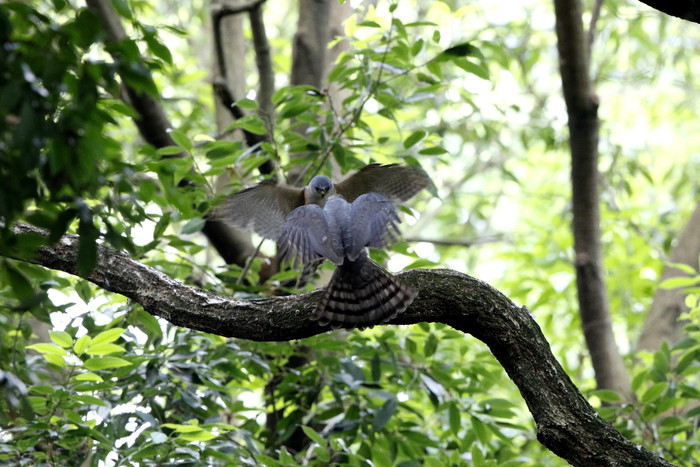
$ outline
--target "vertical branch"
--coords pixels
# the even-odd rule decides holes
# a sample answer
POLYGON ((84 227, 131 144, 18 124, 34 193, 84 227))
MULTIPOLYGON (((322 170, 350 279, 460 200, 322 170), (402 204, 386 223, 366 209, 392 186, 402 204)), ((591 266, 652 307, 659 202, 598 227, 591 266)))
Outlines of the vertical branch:
POLYGON ((268 128, 272 128, 273 114, 272 96, 275 90, 274 79, 274 75, 270 53, 270 48, 265 29, 262 12, 262 5, 260 2, 250 10, 249 15, 253 40, 253 45, 255 52, 255 60, 259 78, 259 84, 257 100, 258 102, 261 116, 268 126, 268 128))
POLYGON ((592 53, 594 43, 597 31, 597 24, 600 17, 602 6, 604 0, 595 0, 592 11, 588 31, 588 51, 587 49, 589 60, 592 53))
POLYGON ((572 161, 571 170, 573 213, 573 231, 579 307, 583 330, 595 373, 598 388, 615 390, 627 395, 629 391, 628 377, 613 334, 603 270, 602 260, 598 180, 598 100, 589 77, 589 57, 586 37, 582 23, 582 5, 580 0, 554 0, 561 75, 569 122, 569 137, 572 161))
MULTIPOLYGON (((664 340, 670 344, 678 342, 682 335, 682 327, 684 323, 678 319, 681 313, 687 310, 685 303, 685 292, 681 289, 667 289, 657 288, 648 314, 645 320, 638 345, 640 349, 652 351, 658 350, 664 340)), ((670 253, 668 261, 672 263, 680 263, 689 265, 697 270, 700 251, 700 202, 696 207, 690 218, 677 238, 677 242, 670 253)), ((674 267, 665 264, 661 274, 661 282, 672 277, 688 275, 674 267)))

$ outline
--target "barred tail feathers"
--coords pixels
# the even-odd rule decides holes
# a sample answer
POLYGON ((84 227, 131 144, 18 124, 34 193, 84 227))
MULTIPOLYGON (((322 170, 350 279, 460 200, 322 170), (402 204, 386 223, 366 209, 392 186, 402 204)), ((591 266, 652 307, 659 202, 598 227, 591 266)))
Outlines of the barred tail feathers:
POLYGON ((417 296, 417 291, 401 283, 399 279, 374 262, 364 253, 359 256, 355 262, 347 260, 335 270, 334 274, 323 295, 312 318, 322 325, 330 324, 332 328, 347 328, 371 326, 392 319, 407 308, 417 296))

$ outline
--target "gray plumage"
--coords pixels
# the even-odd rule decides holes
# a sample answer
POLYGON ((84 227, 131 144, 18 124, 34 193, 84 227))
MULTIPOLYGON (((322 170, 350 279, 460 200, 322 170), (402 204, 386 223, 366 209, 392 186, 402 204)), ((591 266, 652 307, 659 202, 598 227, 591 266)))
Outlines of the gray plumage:
POLYGON ((281 227, 290 212, 301 206, 313 204, 323 207, 327 199, 334 194, 342 195, 350 204, 363 194, 374 192, 384 194, 395 205, 402 204, 431 184, 430 178, 419 166, 383 165, 374 163, 366 166, 338 183, 334 183, 327 176, 315 176, 307 186, 300 188, 283 185, 268 181, 229 196, 212 211, 211 218, 223 221, 238 229, 251 229, 263 237, 275 240, 279 238, 281 227))
POLYGON ((301 206, 290 213, 282 226, 278 243, 280 255, 291 259, 292 264, 306 264, 325 257, 332 261, 337 268, 312 318, 324 325, 329 324, 333 327, 362 327, 389 320, 406 309, 417 295, 417 291, 408 287, 369 258, 366 248, 384 248, 397 236, 399 219, 394 206, 388 196, 378 193, 369 193, 359 196, 353 203, 348 203, 342 196, 334 195, 328 197, 323 208, 317 205, 301 206))

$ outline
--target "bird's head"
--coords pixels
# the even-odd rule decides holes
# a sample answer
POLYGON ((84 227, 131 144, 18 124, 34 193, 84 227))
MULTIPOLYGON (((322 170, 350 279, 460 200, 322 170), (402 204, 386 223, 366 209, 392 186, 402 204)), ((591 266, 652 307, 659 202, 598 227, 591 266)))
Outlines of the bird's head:
POLYGON ((329 195, 335 193, 333 184, 330 178, 326 176, 321 175, 313 177, 308 185, 307 196, 307 204, 320 204, 329 195))

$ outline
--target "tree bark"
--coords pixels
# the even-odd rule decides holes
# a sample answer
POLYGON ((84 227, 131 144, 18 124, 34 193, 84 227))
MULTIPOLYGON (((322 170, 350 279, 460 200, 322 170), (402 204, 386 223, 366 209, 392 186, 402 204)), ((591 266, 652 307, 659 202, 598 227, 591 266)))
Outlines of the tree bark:
POLYGON ((629 379, 614 338, 606 293, 602 261, 598 183, 598 104, 589 75, 588 41, 584 32, 582 22, 582 6, 580 0, 555 0, 556 29, 563 91, 568 113, 572 164, 571 168, 575 262, 579 307, 583 331, 590 354, 598 388, 618 391, 626 397, 630 397, 629 379))
MULTIPOLYGON (((681 289, 667 289, 657 288, 639 340, 638 347, 643 350, 654 351, 658 350, 664 341, 672 345, 680 340, 682 335, 683 322, 678 319, 681 313, 688 311, 685 302, 685 292, 681 289)), ((698 261, 700 254, 700 203, 698 203, 688 222, 678 237, 677 241, 668 258, 668 262, 687 264, 697 270, 699 266, 698 261)), ((660 281, 679 276, 686 276, 687 274, 673 266, 665 265, 662 272, 660 281)))
MULTIPOLYGON (((539 327, 527 309, 519 307, 501 293, 475 278, 449 270, 414 270, 400 274, 403 281, 419 290, 419 295, 406 311, 391 321, 390 325, 411 324, 422 322, 440 322, 472 335, 486 344, 518 387, 537 425, 537 438, 546 447, 572 464, 579 466, 668 466, 672 465, 644 448, 626 439, 608 423, 600 417, 579 392, 553 355, 539 327)), ((124 295, 142 306, 147 312, 165 319, 176 325, 224 336, 259 341, 286 341, 303 338, 329 331, 309 318, 321 295, 320 290, 293 296, 244 300, 219 295, 178 282, 166 275, 119 252, 99 245, 97 267, 88 275, 80 276, 108 291, 124 295)), ((11 251, 0 251, 1 255, 33 263, 79 276, 77 265, 78 236, 65 234, 56 244, 39 248, 33 258, 19 258, 11 251)), ((49 232, 18 222, 10 229, 17 235, 47 236, 49 232)))

